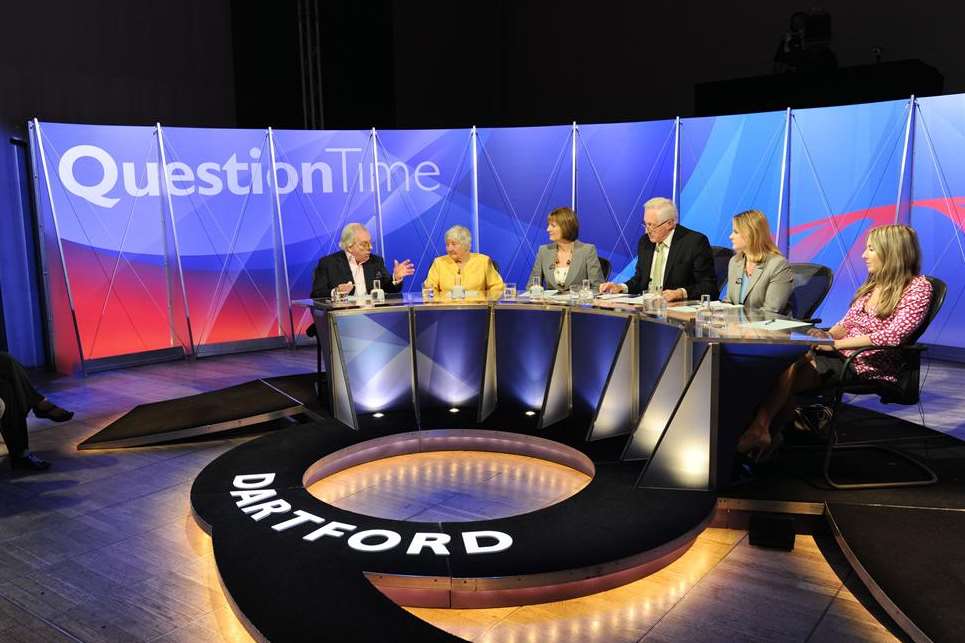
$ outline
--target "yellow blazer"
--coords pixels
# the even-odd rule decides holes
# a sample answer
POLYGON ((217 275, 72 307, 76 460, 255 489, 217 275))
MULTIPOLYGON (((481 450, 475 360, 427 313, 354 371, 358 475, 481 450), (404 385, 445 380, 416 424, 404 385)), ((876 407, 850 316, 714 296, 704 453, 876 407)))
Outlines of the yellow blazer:
MULTIPOLYGON (((504 283, 492 261, 486 254, 470 253, 468 260, 462 266, 461 280, 463 288, 468 291, 473 290, 490 297, 498 297, 504 292, 504 283)), ((433 288, 436 292, 448 293, 454 285, 457 272, 457 264, 447 255, 435 258, 429 270, 425 286, 433 288)))

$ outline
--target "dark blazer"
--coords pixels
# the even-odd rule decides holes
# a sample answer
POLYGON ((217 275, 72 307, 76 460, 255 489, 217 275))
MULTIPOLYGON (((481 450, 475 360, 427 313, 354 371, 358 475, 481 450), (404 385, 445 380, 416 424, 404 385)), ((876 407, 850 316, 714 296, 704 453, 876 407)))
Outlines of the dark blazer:
MULTIPOLYGON (((678 224, 675 228, 664 273, 664 289, 686 288, 688 299, 698 299, 705 293, 715 300, 719 293, 711 248, 707 236, 678 224)), ((655 246, 645 234, 639 239, 636 270, 634 275, 626 284, 629 294, 639 294, 646 291, 649 286, 651 267, 655 246)))
MULTIPOLYGON (((320 259, 314 272, 311 297, 315 299, 329 298, 331 292, 338 284, 353 281, 352 275, 347 256, 344 250, 340 250, 320 259)), ((371 291, 373 280, 377 279, 381 280, 381 287, 387 293, 396 293, 401 291, 402 283, 393 286, 392 279, 392 271, 388 270, 383 260, 380 256, 374 254, 362 265, 367 290, 371 291)))

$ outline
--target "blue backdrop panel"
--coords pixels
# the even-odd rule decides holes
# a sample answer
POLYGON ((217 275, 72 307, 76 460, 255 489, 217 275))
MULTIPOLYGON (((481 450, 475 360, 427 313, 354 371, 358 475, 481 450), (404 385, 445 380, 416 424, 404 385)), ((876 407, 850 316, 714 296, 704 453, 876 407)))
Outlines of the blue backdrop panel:
POLYGON ((682 332, 680 328, 671 325, 640 319, 638 337, 639 347, 638 351, 639 365, 639 392, 640 408, 645 409, 655 390, 664 369, 682 332))
POLYGON ((409 315, 407 310, 336 316, 336 324, 347 378, 357 414, 412 410, 412 358, 410 346, 409 315))
POLYGON ((478 129, 478 153, 479 246, 481 252, 488 254, 497 262, 504 280, 524 286, 534 262, 539 245, 547 242, 546 217, 552 209, 572 204, 572 128, 568 126, 478 129))
POLYGON ((628 326, 628 321, 625 317, 597 314, 586 314, 576 313, 571 315, 571 332, 572 386, 574 411, 593 414, 599 405, 607 380, 628 326))
POLYGON ((518 405, 528 410, 539 411, 542 407, 547 386, 553 365, 560 334, 563 311, 557 310, 511 309, 495 308, 495 327, 497 378, 497 393, 500 404, 518 405))
POLYGON ((381 194, 382 224, 387 265, 391 270, 394 260, 411 259, 415 265, 416 273, 405 281, 404 291, 419 291, 434 257, 445 254, 444 232, 453 225, 460 224, 472 230, 472 160, 469 130, 422 130, 400 131, 383 130, 378 132, 381 194))
POLYGON ((206 345, 281 336, 276 291, 274 236, 275 214, 270 178, 270 159, 267 132, 263 130, 208 130, 189 128, 163 128, 167 168, 172 177, 170 192, 195 343, 199 348, 206 345))
POLYGON ((730 247, 731 220, 734 215, 747 209, 758 209, 767 215, 772 232, 776 234, 781 182, 781 166, 786 118, 785 111, 754 114, 686 119, 681 120, 680 145, 680 211, 682 223, 707 235, 713 245, 730 247))
MULTIPOLYGON (((341 228, 348 222, 361 222, 369 228, 374 243, 378 244, 372 158, 371 134, 367 131, 273 131, 279 199, 291 300, 310 297, 314 267, 320 258, 337 250, 341 228)), ((294 309, 295 334, 301 336, 311 319, 307 309, 294 309)))
POLYGON ((942 310, 921 341, 948 346, 965 347, 965 304, 962 297, 965 292, 965 178, 965 157, 962 152, 965 147, 965 94, 919 99, 914 132, 914 144, 911 223, 918 233, 923 255, 922 271, 945 280, 949 288, 942 310))
POLYGON ((159 154, 154 127, 118 127, 41 123, 54 211, 43 194, 39 204, 52 225, 55 210, 57 226, 45 225, 44 232, 50 239, 47 255, 56 247, 57 230, 74 301, 80 342, 85 360, 189 344, 187 337, 175 337, 169 315, 159 154))
POLYGON ((817 109, 795 110, 792 114, 790 184, 790 261, 813 262, 831 266, 835 275, 834 286, 817 314, 830 324, 839 320, 846 311, 854 291, 865 279, 867 272, 861 256, 870 227, 894 222, 908 101, 893 101, 871 104, 817 109))
POLYGON ((642 203, 654 196, 672 197, 674 165, 674 120, 637 123, 624 123, 597 125, 581 125, 578 130, 577 175, 577 210, 580 220, 580 239, 596 245, 599 255, 610 260, 612 265, 611 281, 624 281, 632 276, 636 262, 637 243, 642 233, 642 203))
POLYGON ((476 405, 481 388, 486 356, 486 344, 488 336, 489 308, 482 307, 477 309, 455 310, 438 309, 434 310, 416 309, 415 316, 417 381, 420 404, 423 409, 433 407, 463 407, 476 405))

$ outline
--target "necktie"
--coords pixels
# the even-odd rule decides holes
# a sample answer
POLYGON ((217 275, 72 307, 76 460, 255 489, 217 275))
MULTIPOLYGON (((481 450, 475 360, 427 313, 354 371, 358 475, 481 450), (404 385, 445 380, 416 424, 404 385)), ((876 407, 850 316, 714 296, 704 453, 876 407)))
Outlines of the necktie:
POLYGON ((660 242, 655 246, 650 279, 650 284, 651 288, 655 287, 663 290, 664 271, 666 258, 666 247, 664 243, 660 242))

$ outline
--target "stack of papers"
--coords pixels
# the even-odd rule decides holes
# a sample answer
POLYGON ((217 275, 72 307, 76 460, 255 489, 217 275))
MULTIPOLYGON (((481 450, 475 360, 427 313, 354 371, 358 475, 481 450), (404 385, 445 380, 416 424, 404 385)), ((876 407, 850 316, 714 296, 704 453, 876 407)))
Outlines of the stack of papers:
POLYGON ((746 326, 757 329, 776 331, 788 330, 796 328, 800 328, 812 326, 812 324, 807 322, 792 320, 783 320, 776 319, 772 320, 759 321, 743 324, 746 326))

